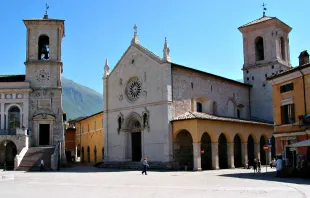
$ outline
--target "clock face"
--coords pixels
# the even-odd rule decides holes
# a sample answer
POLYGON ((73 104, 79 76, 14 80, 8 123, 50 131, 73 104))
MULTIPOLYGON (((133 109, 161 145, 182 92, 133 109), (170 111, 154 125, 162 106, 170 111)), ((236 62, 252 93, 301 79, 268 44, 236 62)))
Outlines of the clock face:
POLYGON ((41 82, 46 82, 50 80, 50 76, 49 72, 44 69, 40 70, 39 71, 37 74, 37 76, 36 76, 38 81, 41 82))

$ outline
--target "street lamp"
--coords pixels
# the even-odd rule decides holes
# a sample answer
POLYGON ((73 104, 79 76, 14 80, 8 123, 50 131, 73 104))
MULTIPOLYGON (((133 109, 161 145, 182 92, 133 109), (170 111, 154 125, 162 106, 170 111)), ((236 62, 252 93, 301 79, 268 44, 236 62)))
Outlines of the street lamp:
POLYGON ((7 141, 4 141, 4 147, 5 151, 4 158, 4 171, 6 171, 6 154, 7 156, 6 151, 7 141))

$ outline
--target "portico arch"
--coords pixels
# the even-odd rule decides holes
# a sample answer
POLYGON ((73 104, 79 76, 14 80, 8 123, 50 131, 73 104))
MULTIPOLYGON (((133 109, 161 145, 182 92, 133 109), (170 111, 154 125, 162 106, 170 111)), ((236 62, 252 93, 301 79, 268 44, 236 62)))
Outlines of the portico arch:
POLYGON ((15 157, 17 154, 17 147, 15 143, 13 141, 9 140, 4 140, 0 142, 0 167, 2 167, 3 169, 5 162, 6 164, 6 168, 9 170, 13 170, 14 168, 14 161, 15 157))
POLYGON ((201 138, 201 151, 203 151, 203 153, 201 153, 201 168, 204 170, 208 170, 212 169, 212 153, 211 138, 207 132, 204 132, 201 138))
POLYGON ((187 166, 189 170, 193 170, 193 139, 190 133, 186 130, 181 130, 177 135, 174 144, 174 157, 176 161, 179 164, 180 168, 184 170, 184 167, 187 166))
POLYGON ((241 146, 241 139, 239 135, 237 133, 234 138, 234 166, 237 167, 241 167, 242 165, 242 160, 241 155, 242 157, 241 146))
POLYGON ((252 135, 249 135, 248 137, 247 146, 248 156, 248 160, 251 162, 249 163, 253 163, 254 159, 255 159, 254 148, 255 143, 252 135))
POLYGON ((224 134, 222 133, 219 137, 218 143, 219 159, 219 165, 220 169, 224 169, 228 167, 227 150, 227 140, 224 134))
POLYGON ((267 141, 266 142, 266 137, 263 136, 263 134, 260 138, 260 145, 259 143, 260 147, 260 156, 261 164, 264 165, 266 164, 266 153, 264 149, 263 148, 267 141))

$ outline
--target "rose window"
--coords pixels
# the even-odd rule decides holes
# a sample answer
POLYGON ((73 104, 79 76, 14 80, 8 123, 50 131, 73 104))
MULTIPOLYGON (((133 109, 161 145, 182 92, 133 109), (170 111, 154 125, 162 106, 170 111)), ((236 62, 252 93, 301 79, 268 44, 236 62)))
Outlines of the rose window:
POLYGON ((134 101, 138 99, 141 93, 142 86, 140 81, 139 78, 135 77, 131 79, 130 79, 128 83, 127 84, 126 90, 126 94, 129 100, 134 101))

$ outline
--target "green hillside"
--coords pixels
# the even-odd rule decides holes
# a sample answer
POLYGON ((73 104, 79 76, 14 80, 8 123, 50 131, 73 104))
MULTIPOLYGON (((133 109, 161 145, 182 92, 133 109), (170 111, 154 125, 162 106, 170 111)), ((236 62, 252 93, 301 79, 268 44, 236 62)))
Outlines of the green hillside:
POLYGON ((82 116, 87 116, 98 112, 103 110, 103 95, 89 88, 74 82, 74 81, 64 78, 62 78, 63 94, 63 108, 67 115, 67 120, 76 118, 82 116))

